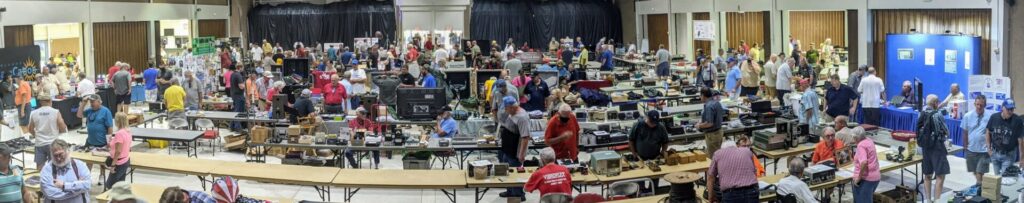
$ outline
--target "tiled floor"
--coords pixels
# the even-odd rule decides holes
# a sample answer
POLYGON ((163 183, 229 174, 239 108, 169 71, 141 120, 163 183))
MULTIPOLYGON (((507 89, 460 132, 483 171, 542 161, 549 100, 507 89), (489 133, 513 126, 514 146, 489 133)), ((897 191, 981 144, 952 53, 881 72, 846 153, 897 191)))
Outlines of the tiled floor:
MULTIPOLYGON (((354 197, 352 202, 395 203, 420 202, 450 202, 444 194, 436 190, 404 190, 382 189, 362 189, 354 197)), ((263 183, 243 180, 240 184, 242 194, 319 201, 319 197, 313 187, 308 187, 263 183)), ((134 182, 139 183, 166 186, 179 186, 186 189, 201 190, 199 182, 196 177, 139 170, 135 172, 134 182)), ((947 178, 945 188, 947 192, 943 197, 943 201, 953 194, 949 191, 965 189, 974 183, 973 177, 966 172, 964 166, 965 160, 950 155, 950 163, 952 167, 952 172, 947 178)), ((245 157, 239 152, 228 152, 218 151, 215 157, 211 154, 208 147, 200 147, 199 158, 234 161, 244 161, 245 157)), ((884 191, 892 188, 900 183, 900 172, 895 172, 885 173, 884 182, 877 191, 884 191)), ((381 169, 402 169, 402 164, 400 156, 395 156, 391 159, 382 158, 381 169)), ((73 143, 83 144, 86 136, 78 130, 73 130, 60 138, 73 143)), ((145 144, 137 142, 133 149, 133 153, 155 153, 166 154, 168 149, 151 149, 145 144)), ((482 202, 492 203, 506 201, 496 195, 503 189, 493 189, 483 197, 482 202)), ((474 197, 472 189, 457 190, 457 201, 472 202, 474 197)), ((1021 182, 1012 186, 1004 186, 1004 195, 1015 196, 1019 193, 1011 191, 1024 186, 1021 182)), ((342 200, 343 188, 332 188, 332 200, 338 202, 342 200)), ((0 126, 4 132, 4 140, 12 138, 8 135, 16 134, 17 130, 0 126)), ((906 172, 904 182, 908 185, 913 185, 914 177, 906 172)), ((848 185, 842 202, 852 202, 848 185)), ((528 194, 528 202, 538 202, 538 193, 528 194)), ((268 157, 267 164, 279 164, 280 160, 273 157, 268 157)), ((592 192, 600 191, 600 187, 592 186, 587 189, 592 192)), ((178 156, 184 156, 184 151, 177 150, 172 153, 178 156)), ((31 155, 27 155, 28 165, 33 166, 31 155)), ((101 187, 94 187, 94 194, 101 193, 101 187)), ((157 123, 155 127, 163 128, 167 123, 157 123)), ((779 171, 785 171, 785 164, 779 164, 779 171)), ((363 166, 368 165, 370 161, 363 159, 363 166)), ((589 155, 581 153, 585 161, 589 155)), ((92 177, 98 178, 97 174, 92 177)))

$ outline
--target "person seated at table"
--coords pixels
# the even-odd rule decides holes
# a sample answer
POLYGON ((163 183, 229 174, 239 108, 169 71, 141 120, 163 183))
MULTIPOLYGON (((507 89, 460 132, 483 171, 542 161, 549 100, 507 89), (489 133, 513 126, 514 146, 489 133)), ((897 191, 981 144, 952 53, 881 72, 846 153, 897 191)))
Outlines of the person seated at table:
POLYGON ((845 146, 842 141, 836 139, 836 134, 834 128, 830 127, 823 128, 823 130, 821 138, 815 147, 812 157, 811 163, 816 164, 827 164, 831 161, 831 165, 836 165, 836 154, 840 152, 845 146))
POLYGON ((294 104, 289 104, 287 105, 295 110, 290 115, 289 119, 292 124, 298 124, 298 119, 308 117, 316 114, 314 107, 314 105, 310 99, 311 94, 312 94, 311 90, 307 89, 303 89, 300 95, 296 100, 294 104))
POLYGON ((579 124, 569 104, 561 103, 558 108, 557 116, 552 116, 545 129, 545 138, 544 143, 549 146, 554 150, 557 159, 572 159, 576 161, 578 153, 578 138, 580 130, 579 124))
POLYGON ((799 159, 791 159, 788 166, 789 171, 789 175, 781 179, 776 185, 778 194, 781 196, 786 196, 791 194, 795 196, 798 203, 819 203, 814 197, 814 194, 810 191, 809 186, 800 178, 805 177, 803 173, 806 166, 803 160, 799 159))
POLYGON ((326 113, 337 114, 342 114, 347 115, 347 112, 344 111, 345 98, 347 97, 347 93, 345 88, 340 82, 340 76, 336 75, 331 75, 331 82, 323 86, 324 102, 324 110, 326 113))
MULTIPOLYGON (((356 109, 356 118, 349 121, 349 129, 350 136, 355 134, 355 132, 360 131, 366 131, 365 135, 370 135, 377 134, 381 132, 381 126, 376 122, 369 118, 369 112, 362 107, 356 109)), ((359 164, 357 164, 357 160, 354 158, 352 150, 346 150, 345 155, 349 163, 352 168, 359 168, 359 164)), ((380 161, 379 151, 371 151, 374 165, 373 169, 378 169, 380 161)))
POLYGON ((914 92, 912 84, 910 81, 904 81, 902 85, 900 96, 904 97, 904 99, 902 103, 898 104, 893 104, 895 105, 909 107, 909 106, 913 106, 919 102, 919 100, 914 92))
POLYGON ((182 189, 179 187, 169 187, 164 190, 159 200, 159 203, 211 203, 216 202, 216 199, 210 195, 202 191, 194 191, 182 189))
MULTIPOLYGON (((434 131, 429 138, 433 139, 442 138, 451 138, 458 134, 458 123, 453 119, 452 114, 452 109, 448 105, 444 105, 440 113, 437 117, 437 123, 434 127, 434 131)), ((426 134, 424 134, 421 140, 427 140, 426 134)))
POLYGON ((91 174, 89 169, 84 162, 74 159, 70 157, 70 146, 65 140, 57 139, 51 143, 49 150, 52 157, 50 161, 45 163, 40 172, 40 183, 44 202, 77 203, 87 203, 91 197, 90 192, 92 184, 91 174))
MULTIPOLYGON (((939 104, 938 108, 948 108, 946 107, 952 108, 953 104, 965 105, 966 100, 964 94, 960 92, 959 84, 953 83, 950 87, 950 92, 944 100, 939 104)), ((959 110, 959 112, 965 112, 968 110, 959 110)), ((960 109, 966 108, 961 106, 960 109)))
POLYGON ((556 163, 556 154, 555 150, 549 147, 540 150, 540 155, 541 167, 531 174, 524 187, 527 192, 532 192, 540 189, 540 196, 542 197, 547 194, 552 193, 557 193, 572 194, 572 178, 571 174, 567 168, 556 163))

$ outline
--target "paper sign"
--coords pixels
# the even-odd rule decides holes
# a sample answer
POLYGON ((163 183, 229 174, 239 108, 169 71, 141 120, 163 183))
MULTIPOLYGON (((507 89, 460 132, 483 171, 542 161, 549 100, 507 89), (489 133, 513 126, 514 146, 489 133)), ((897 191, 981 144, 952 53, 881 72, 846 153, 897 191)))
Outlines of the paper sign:
POLYGON ((987 107, 985 108, 996 110, 998 106, 1000 106, 1004 100, 1011 99, 1011 79, 1007 77, 984 75, 970 75, 968 82, 968 89, 965 91, 967 94, 968 103, 972 104, 974 103, 973 99, 975 95, 981 94, 986 96, 987 107))
POLYGON ((925 65, 928 66, 934 66, 935 64, 935 50, 933 49, 925 49, 925 65))
POLYGON ((969 51, 965 51, 964 54, 964 60, 965 70, 970 70, 971 64, 971 52, 969 51))
POLYGON ((694 40, 713 41, 715 38, 715 25, 712 21, 708 20, 693 20, 694 26, 694 31, 693 36, 694 40))
POLYGON ((944 60, 945 64, 944 69, 946 73, 950 73, 955 74, 956 72, 956 66, 957 58, 956 60, 957 55, 957 51, 955 50, 945 50, 945 55, 944 60))

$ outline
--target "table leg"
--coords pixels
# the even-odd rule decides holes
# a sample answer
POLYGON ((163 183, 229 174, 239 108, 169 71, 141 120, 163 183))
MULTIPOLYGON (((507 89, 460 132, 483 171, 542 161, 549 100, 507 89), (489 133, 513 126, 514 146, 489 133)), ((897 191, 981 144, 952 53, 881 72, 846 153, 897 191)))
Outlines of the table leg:
POLYGON ((457 195, 456 196, 457 189, 452 189, 451 193, 444 189, 441 189, 441 190, 449 199, 452 203, 455 203, 457 195))
POLYGON ((484 196, 489 190, 491 188, 484 188, 482 192, 480 189, 481 188, 475 188, 476 192, 475 193, 475 202, 478 203, 481 201, 484 196))
POLYGON ((774 168, 773 170, 773 174, 777 174, 778 163, 780 159, 781 158, 777 158, 773 159, 773 164, 774 168))

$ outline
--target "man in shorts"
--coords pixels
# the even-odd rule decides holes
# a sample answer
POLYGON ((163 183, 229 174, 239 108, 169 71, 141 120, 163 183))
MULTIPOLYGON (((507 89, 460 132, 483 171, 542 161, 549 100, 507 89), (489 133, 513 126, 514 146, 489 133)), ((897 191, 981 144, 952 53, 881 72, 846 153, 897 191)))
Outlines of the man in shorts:
POLYGON ((960 127, 964 132, 963 145, 968 147, 965 155, 966 159, 967 171, 973 173, 976 180, 976 184, 970 187, 967 191, 979 191, 982 182, 982 178, 984 174, 989 172, 989 164, 990 160, 989 151, 989 146, 986 140, 987 134, 986 129, 990 118, 994 112, 990 111, 986 111, 986 97, 983 95, 977 95, 974 99, 974 110, 964 114, 960 127))
POLYGON ((131 75, 128 70, 129 70, 130 66, 126 63, 120 67, 120 69, 113 76, 112 80, 116 97, 115 102, 117 105, 117 110, 113 112, 127 112, 131 99, 130 91, 131 75))
POLYGON ((942 193, 944 177, 950 173, 950 168, 947 153, 946 143, 949 133, 944 121, 945 121, 943 113, 938 108, 939 101, 937 95, 931 94, 927 96, 927 107, 925 111, 921 113, 916 126, 918 138, 932 138, 930 139, 920 139, 923 156, 922 165, 924 177, 925 176, 923 197, 925 198, 925 202, 934 202, 942 193), (932 191, 934 179, 934 193, 932 191))

